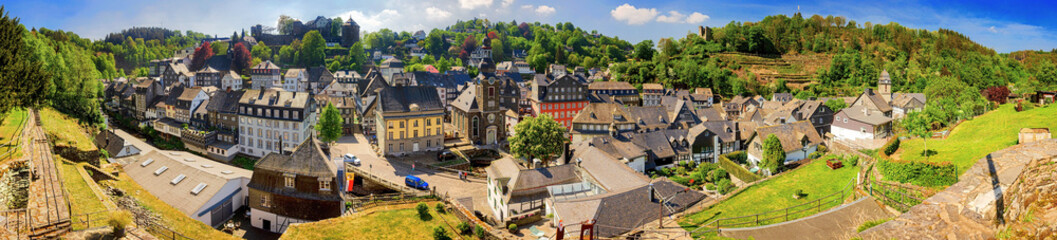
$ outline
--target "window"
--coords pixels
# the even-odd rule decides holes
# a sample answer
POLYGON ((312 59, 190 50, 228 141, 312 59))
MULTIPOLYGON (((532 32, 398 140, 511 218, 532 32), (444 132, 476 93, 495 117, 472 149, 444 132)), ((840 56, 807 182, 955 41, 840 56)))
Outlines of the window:
POLYGON ((295 186, 295 179, 296 175, 287 173, 284 173, 285 180, 284 182, 284 186, 288 188, 294 188, 295 186))
POLYGON ((404 121, 400 121, 399 123, 399 127, 402 128, 406 127, 404 125, 404 121))
POLYGON ((332 190, 330 188, 331 182, 328 180, 324 179, 319 181, 319 187, 321 191, 328 191, 332 190))

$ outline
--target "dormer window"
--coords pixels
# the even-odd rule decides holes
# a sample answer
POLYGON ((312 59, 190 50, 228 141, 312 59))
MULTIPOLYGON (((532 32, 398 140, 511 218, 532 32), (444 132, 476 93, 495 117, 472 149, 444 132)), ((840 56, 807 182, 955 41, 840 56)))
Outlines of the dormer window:
POLYGON ((285 173, 283 174, 284 178, 284 186, 288 188, 295 188, 295 181, 296 175, 294 174, 289 173, 285 173))
POLYGON ((330 179, 326 178, 319 178, 319 185, 320 191, 331 191, 331 183, 330 179))

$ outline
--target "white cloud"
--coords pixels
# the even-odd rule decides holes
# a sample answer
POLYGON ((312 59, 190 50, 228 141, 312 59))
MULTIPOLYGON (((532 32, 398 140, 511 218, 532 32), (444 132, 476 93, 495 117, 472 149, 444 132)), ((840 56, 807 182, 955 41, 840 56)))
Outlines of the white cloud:
POLYGON ((503 0, 501 4, 502 8, 505 8, 513 4, 514 0, 503 0))
POLYGON ((540 5, 539 7, 535 9, 535 12, 540 15, 543 16, 547 16, 555 13, 556 11, 556 9, 552 7, 545 5, 540 5))
POLYGON ((611 16, 615 19, 619 21, 625 22, 630 25, 641 25, 655 19, 658 14, 657 10, 653 8, 637 8, 629 4, 625 3, 611 11, 611 16))
POLYGON ((458 0, 460 7, 464 9, 475 9, 481 7, 489 7, 493 4, 494 0, 458 0))
POLYGON ((994 33, 998 33, 998 32, 995 26, 992 26, 986 30, 990 31, 988 32, 994 33))
POLYGON ((683 23, 686 16, 676 11, 670 11, 668 16, 662 15, 658 16, 656 20, 659 22, 672 23, 683 23))
POLYGON ((702 14, 698 12, 694 12, 688 16, 685 21, 686 22, 692 24, 696 24, 701 23, 710 19, 710 16, 702 14))
POLYGON ((430 7, 425 10, 426 11, 426 15, 425 17, 430 20, 435 21, 443 20, 447 19, 452 15, 451 12, 446 11, 435 7, 430 7))
POLYGON ((341 17, 346 18, 350 17, 360 25, 363 30, 375 30, 390 27, 393 25, 395 19, 399 19, 401 15, 398 11, 391 9, 386 9, 374 14, 367 14, 355 10, 342 13, 334 17, 341 17))
POLYGON ((523 10, 531 10, 535 7, 532 5, 522 5, 521 8, 523 10))

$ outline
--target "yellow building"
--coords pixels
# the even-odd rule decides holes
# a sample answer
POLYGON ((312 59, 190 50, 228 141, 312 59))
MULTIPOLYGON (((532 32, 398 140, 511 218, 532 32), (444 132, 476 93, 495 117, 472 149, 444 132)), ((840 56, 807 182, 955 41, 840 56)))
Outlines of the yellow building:
POLYGON ((416 152, 443 150, 443 124, 444 108, 434 87, 417 86, 409 87, 399 86, 395 87, 383 88, 378 92, 375 111, 378 146, 382 149, 383 155, 403 155, 416 152))

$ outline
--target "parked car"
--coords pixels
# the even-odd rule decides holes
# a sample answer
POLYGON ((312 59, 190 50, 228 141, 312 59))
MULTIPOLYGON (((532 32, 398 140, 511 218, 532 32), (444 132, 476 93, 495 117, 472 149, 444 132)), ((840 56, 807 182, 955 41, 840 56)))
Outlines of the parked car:
POLYGON ((429 184, 420 178, 419 178, 415 176, 409 175, 405 177, 405 185, 416 189, 427 190, 429 189, 429 184))
POLYGON ((350 153, 348 153, 344 155, 344 159, 346 162, 350 162, 354 165, 359 166, 361 165, 361 161, 354 155, 350 153))

